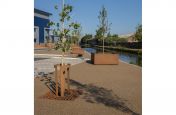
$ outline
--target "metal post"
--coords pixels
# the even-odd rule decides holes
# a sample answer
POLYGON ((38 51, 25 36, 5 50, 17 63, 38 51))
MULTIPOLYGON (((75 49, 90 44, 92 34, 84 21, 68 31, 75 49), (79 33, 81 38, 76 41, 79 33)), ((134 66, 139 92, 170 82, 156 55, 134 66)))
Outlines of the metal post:
MULTIPOLYGON (((65 38, 64 27, 64 21, 62 22, 62 26, 63 38, 61 39, 65 38)), ((64 11, 64 3, 65 5, 64 1, 65 0, 62 0, 62 11, 64 11)))
POLYGON ((103 37, 103 55, 104 53, 104 35, 103 37))

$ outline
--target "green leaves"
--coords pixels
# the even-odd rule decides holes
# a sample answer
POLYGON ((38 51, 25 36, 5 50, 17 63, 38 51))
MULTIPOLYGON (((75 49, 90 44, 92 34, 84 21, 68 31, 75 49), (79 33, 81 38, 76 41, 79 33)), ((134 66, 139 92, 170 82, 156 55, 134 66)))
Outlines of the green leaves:
POLYGON ((70 30, 68 29, 64 29, 64 34, 67 35, 68 34, 70 30))
POLYGON ((63 8, 61 13, 58 15, 61 17, 60 21, 63 22, 66 20, 68 21, 72 18, 68 15, 72 12, 73 7, 67 4, 68 5, 64 5, 64 8, 63 8))
POLYGON ((74 29, 78 29, 80 26, 80 24, 76 23, 74 25, 74 29))
POLYGON ((99 11, 99 16, 98 16, 100 24, 98 26, 98 30, 97 28, 95 38, 100 39, 104 39, 105 38, 105 34, 108 33, 109 29, 110 30, 109 26, 110 28, 110 24, 108 22, 107 16, 107 12, 104 6, 103 6, 100 12, 99 11))
POLYGON ((57 11, 58 7, 56 4, 54 7, 57 11))
POLYGON ((66 51, 70 50, 70 46, 71 44, 70 40, 66 39, 65 40, 65 41, 60 40, 60 41, 55 44, 55 50, 61 50, 62 52, 66 52, 66 51))
POLYGON ((91 34, 86 34, 86 35, 82 37, 81 41, 86 42, 88 40, 92 39, 93 37, 93 35, 91 34))
MULTIPOLYGON (((68 28, 62 28, 59 23, 56 23, 56 25, 58 29, 57 34, 58 34, 60 39, 59 40, 55 45, 55 49, 58 50, 62 50, 64 52, 68 51, 70 48, 70 43, 71 43, 69 39, 67 38, 70 31, 70 29, 68 28)), ((64 4, 64 8, 62 9, 61 13, 59 13, 61 25, 62 24, 65 22, 70 20, 71 19, 70 14, 72 11, 73 7, 71 5, 67 4, 68 5, 64 4)), ((58 7, 56 4, 55 9, 58 9, 58 7)), ((51 25, 53 25, 52 22, 51 25)))
POLYGON ((135 36, 134 34, 134 39, 140 42, 142 42, 142 25, 138 25, 136 29, 135 36))
POLYGON ((48 24, 48 26, 54 26, 56 24, 54 22, 50 21, 48 24))
POLYGON ((72 22, 69 26, 69 27, 73 27, 73 29, 79 29, 80 28, 80 24, 78 23, 74 23, 72 22))
POLYGON ((102 39, 103 37, 103 30, 101 26, 100 29, 99 27, 97 31, 96 29, 96 33, 95 38, 98 39, 102 39))
POLYGON ((73 6, 69 5, 70 4, 65 4, 64 7, 63 11, 64 10, 66 12, 72 12, 73 6))
MULTIPOLYGON (((76 23, 71 22, 73 23, 68 22, 71 20, 71 16, 70 15, 73 9, 73 7, 72 6, 68 4, 64 4, 64 6, 61 11, 59 14, 58 12, 59 18, 60 16, 59 23, 50 23, 51 25, 55 25, 57 27, 57 31, 54 31, 56 35, 57 34, 59 36, 59 40, 58 41, 55 45, 55 49, 57 50, 61 50, 61 51, 65 52, 69 50, 70 50, 71 38, 70 40, 72 33, 79 33, 80 24, 76 23)), ((74 39, 74 37, 71 37, 75 40, 79 39, 77 37, 76 35, 74 39)), ((57 4, 55 7, 56 11, 58 8, 57 4)))

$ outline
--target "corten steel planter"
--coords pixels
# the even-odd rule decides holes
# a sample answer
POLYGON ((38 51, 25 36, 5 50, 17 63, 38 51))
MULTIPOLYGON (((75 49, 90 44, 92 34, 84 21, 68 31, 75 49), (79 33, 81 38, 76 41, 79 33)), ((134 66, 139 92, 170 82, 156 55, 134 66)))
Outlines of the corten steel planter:
POLYGON ((71 54, 78 54, 80 56, 84 55, 84 50, 81 50, 83 49, 78 46, 73 46, 72 49, 71 54))
POLYGON ((94 65, 95 64, 99 65, 97 64, 102 65, 115 65, 119 64, 119 61, 118 54, 112 54, 104 53, 106 54, 100 53, 91 53, 91 61, 94 65))

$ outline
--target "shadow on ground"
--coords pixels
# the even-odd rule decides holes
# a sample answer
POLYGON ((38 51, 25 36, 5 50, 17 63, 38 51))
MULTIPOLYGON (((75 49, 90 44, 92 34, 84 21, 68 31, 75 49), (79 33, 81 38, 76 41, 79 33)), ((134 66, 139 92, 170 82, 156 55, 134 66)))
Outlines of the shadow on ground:
MULTIPOLYGON (((82 90, 83 92, 83 99, 86 99, 84 100, 90 103, 100 103, 106 105, 104 106, 112 107, 123 112, 128 113, 132 115, 139 115, 139 114, 135 112, 126 106, 125 103, 126 100, 124 100, 116 95, 117 94, 114 94, 112 90, 108 90, 102 87, 99 87, 92 84, 83 84, 74 80, 71 79, 70 81, 70 85, 75 86, 78 90, 82 90)), ((54 93, 55 93, 55 83, 52 79, 51 77, 46 77, 41 80, 41 81, 45 82, 44 83, 49 89, 51 91, 54 93)))
POLYGON ((34 61, 44 60, 47 59, 51 59, 49 58, 34 58, 34 61))
MULTIPOLYGON (((45 75, 47 76, 43 77, 42 78, 40 81, 44 82, 45 86, 54 94, 55 94, 56 86, 55 82, 52 80, 52 77, 47 77, 49 75, 45 75)), ((59 86, 60 88, 60 83, 59 86)))
POLYGON ((76 86, 79 90, 83 90, 84 94, 83 95, 83 100, 84 98, 87 102, 94 103, 101 103, 105 105, 106 106, 112 107, 118 110, 121 110, 123 112, 129 113, 133 115, 139 115, 139 114, 133 111, 125 105, 124 100, 120 98, 111 91, 113 90, 108 90, 102 87, 99 87, 92 84, 82 84, 74 80, 72 80, 70 81, 71 85, 76 86))
POLYGON ((86 60, 86 63, 91 64, 93 65, 94 64, 90 61, 92 60, 86 60))

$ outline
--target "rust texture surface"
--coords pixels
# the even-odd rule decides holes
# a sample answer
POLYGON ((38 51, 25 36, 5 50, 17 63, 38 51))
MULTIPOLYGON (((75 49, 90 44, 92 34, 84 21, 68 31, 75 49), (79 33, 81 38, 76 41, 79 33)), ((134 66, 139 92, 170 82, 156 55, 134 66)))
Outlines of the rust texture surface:
POLYGON ((106 64, 108 65, 109 64, 119 64, 119 60, 117 54, 104 54, 100 53, 94 54, 92 52, 91 56, 91 60, 93 64, 103 64, 101 65, 106 64))

